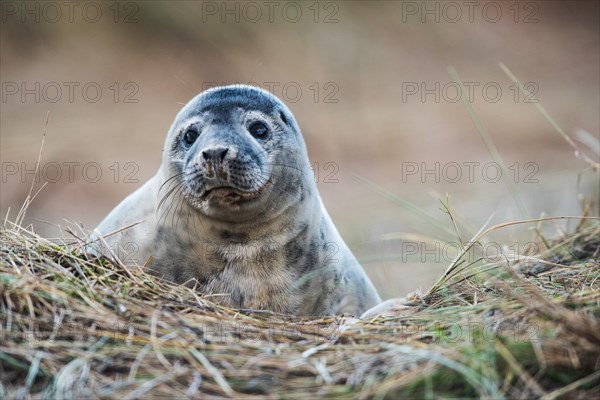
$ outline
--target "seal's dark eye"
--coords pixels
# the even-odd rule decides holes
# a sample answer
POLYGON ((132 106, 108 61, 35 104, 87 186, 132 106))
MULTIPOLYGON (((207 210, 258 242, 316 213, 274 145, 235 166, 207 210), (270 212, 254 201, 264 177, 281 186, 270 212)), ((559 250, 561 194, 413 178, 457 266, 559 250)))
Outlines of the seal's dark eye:
POLYGON ((255 122, 250 125, 248 129, 249 131, 255 138, 262 139, 266 138, 268 135, 269 131, 265 124, 261 122, 255 122))
POLYGON ((184 137, 184 141, 187 146, 192 145, 196 140, 199 135, 196 131, 192 129, 188 129, 185 134, 184 137))

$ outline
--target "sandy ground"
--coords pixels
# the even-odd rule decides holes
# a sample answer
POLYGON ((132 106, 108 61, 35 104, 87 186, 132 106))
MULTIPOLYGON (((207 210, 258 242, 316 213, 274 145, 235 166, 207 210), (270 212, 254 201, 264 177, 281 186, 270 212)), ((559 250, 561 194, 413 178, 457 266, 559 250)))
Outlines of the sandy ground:
MULTIPOLYGON (((499 61, 507 65, 528 88, 567 134, 595 144, 585 152, 598 159, 600 52, 598 2, 477 2, 472 14, 458 1, 460 16, 444 2, 327 2, 318 4, 318 14, 312 1, 297 3, 298 21, 285 1, 273 11, 271 23, 264 1, 253 3, 262 10, 260 19, 245 3, 230 2, 232 13, 222 15, 222 2, 140 3, 122 3, 117 11, 102 2, 98 21, 76 10, 71 23, 65 9, 60 19, 41 3, 33 2, 31 14, 26 14, 20 2, 3 3, 0 45, 2 96, 0 118, 2 177, 0 212, 14 216, 29 190, 47 114, 49 118, 42 160, 43 179, 49 182, 30 207, 27 220, 44 236, 61 236, 56 226, 75 220, 90 230, 126 195, 137 188, 158 169, 165 134, 180 106, 206 87, 221 83, 252 82, 283 98, 300 121, 324 201, 340 231, 384 297, 399 296, 418 287, 427 288, 448 263, 447 253, 434 246, 453 239, 441 228, 365 184, 365 178, 452 227, 439 202, 448 194, 465 238, 479 229, 492 214, 491 223, 542 215, 580 215, 579 195, 589 197, 598 193, 598 180, 574 152, 498 66, 499 61), (451 65, 472 89, 469 101, 505 163, 525 210, 520 210, 503 180, 498 178, 496 166, 447 73, 451 65), (577 137, 579 129, 589 133, 577 137)), ((527 227, 505 229, 491 239, 521 246, 535 237, 527 227)), ((567 226, 547 224, 544 231, 551 235, 567 226)))

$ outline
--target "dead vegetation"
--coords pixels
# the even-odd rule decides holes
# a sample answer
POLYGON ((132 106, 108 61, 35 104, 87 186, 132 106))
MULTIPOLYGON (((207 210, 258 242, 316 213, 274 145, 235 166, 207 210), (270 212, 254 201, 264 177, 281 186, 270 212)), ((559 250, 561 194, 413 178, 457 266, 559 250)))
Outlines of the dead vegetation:
POLYGON ((586 220, 573 233, 551 243, 546 252, 501 262, 455 263, 429 294, 415 297, 414 305, 400 312, 363 322, 350 317, 335 317, 312 320, 263 312, 243 312, 217 306, 189 289, 158 281, 139 270, 128 270, 104 260, 86 259, 67 245, 57 245, 7 221, 0 232, 1 250, 0 266, 1 368, 0 398, 146 398, 255 397, 312 398, 316 396, 372 398, 434 398, 441 397, 514 398, 592 398, 597 396, 600 379, 599 266, 600 234, 598 220, 586 220))

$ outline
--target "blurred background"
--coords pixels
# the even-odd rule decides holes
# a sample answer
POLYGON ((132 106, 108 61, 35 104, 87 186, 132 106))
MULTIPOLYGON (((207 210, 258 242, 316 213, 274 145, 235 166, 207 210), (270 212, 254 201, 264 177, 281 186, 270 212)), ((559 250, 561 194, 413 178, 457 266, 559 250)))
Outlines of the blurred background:
MULTIPOLYGON (((589 157, 598 161, 599 103, 599 2, 554 1, 396 2, 283 2, 20 2, 2 1, 0 56, 2 91, 0 119, 2 175, 0 209, 2 217, 14 218, 31 187, 43 131, 47 127, 37 187, 48 182, 29 208, 26 220, 43 237, 67 237, 58 227, 74 221, 91 230, 122 199, 154 175, 160 165, 164 137, 178 109, 200 91, 219 84, 252 83, 282 98, 294 113, 303 132, 324 203, 342 235, 384 298, 403 295, 420 287, 426 290, 450 262, 457 242, 451 222, 440 201, 448 199, 462 237, 468 241, 491 217, 490 224, 545 215, 581 215, 581 201, 598 195, 598 178, 536 108, 536 99, 589 157), (485 128, 506 168, 503 173, 478 131, 473 117, 485 128), (502 62, 535 94, 531 98, 520 92, 498 64, 502 62), (466 84, 464 92, 470 110, 461 102, 457 85, 447 71, 451 65, 466 84)), ((535 237, 529 224, 497 231, 487 239, 521 252, 535 237)), ((541 229, 550 237, 576 226, 576 220, 569 223, 545 223, 541 229)))

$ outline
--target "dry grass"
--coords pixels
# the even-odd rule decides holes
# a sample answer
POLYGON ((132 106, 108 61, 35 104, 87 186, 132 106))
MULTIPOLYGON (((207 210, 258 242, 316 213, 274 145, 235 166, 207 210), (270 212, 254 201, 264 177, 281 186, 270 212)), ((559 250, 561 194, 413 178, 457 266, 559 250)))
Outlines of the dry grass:
POLYGON ((369 322, 346 317, 311 320, 267 313, 245 312, 219 307, 187 288, 160 282, 140 271, 130 271, 104 260, 88 260, 66 245, 57 245, 6 221, 1 231, 0 306, 2 342, 0 352, 2 382, 0 398, 146 398, 253 397, 312 398, 316 396, 372 398, 404 397, 557 398, 593 398, 600 382, 599 266, 600 232, 596 219, 580 225, 575 233, 553 242, 553 246, 544 254, 514 262, 475 264, 455 274, 450 273, 429 295, 415 298, 414 306, 369 322))

